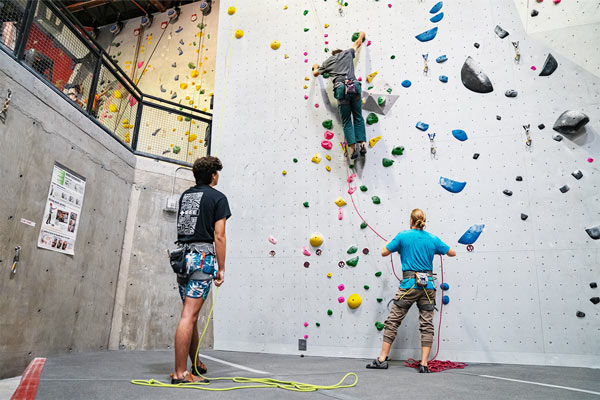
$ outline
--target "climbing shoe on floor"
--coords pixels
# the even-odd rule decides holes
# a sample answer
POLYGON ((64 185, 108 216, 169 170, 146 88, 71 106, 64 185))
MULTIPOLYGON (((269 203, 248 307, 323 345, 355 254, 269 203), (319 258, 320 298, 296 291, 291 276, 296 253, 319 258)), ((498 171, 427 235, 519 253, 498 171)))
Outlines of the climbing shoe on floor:
POLYGON ((356 150, 354 150, 352 154, 351 159, 354 160, 358 158, 358 153, 360 153, 356 150))
POLYGON ((201 376, 198 374, 205 374, 207 371, 207 369, 204 363, 200 361, 198 361, 198 362, 195 369, 193 365, 192 365, 190 370, 191 374, 195 375, 196 376, 201 376), (197 374, 196 372, 196 368, 198 372, 197 374))
POLYGON ((382 362, 377 358, 365 367, 368 369, 388 369, 388 366, 387 357, 386 360, 382 362))
POLYGON ((364 144, 361 144, 360 153, 360 155, 364 157, 366 154, 367 153, 366 144, 362 143, 364 144))
POLYGON ((432 372, 427 368, 429 367, 422 365, 420 365, 419 369, 419 373, 428 373, 432 372))

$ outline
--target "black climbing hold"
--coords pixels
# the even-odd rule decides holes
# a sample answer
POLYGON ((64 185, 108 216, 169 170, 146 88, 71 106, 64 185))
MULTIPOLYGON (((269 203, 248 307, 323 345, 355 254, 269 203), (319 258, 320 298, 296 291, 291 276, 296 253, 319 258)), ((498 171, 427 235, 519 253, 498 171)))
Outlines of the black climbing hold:
POLYGON ((597 288, 597 283, 595 282, 590 282, 590 288, 597 288))
POLYGON ((543 124, 539 124, 538 127, 538 129, 543 130, 545 127, 545 125, 543 124))
POLYGON ((557 61, 556 60, 552 55, 553 54, 549 53, 543 67, 541 72, 540 72, 539 76, 549 76, 557 69, 558 65, 557 61))
POLYGON ((496 118, 497 120, 501 120, 503 118, 499 115, 497 115, 496 118))
POLYGON ((480 154, 478 153, 474 153, 473 158, 473 159, 477 160, 478 159, 480 154))
POLYGON ((525 221, 528 217, 528 215, 523 213, 521 213, 521 220, 525 221))
POLYGON ((577 317, 581 318, 585 317, 585 313, 580 311, 577 311, 576 314, 577 317))
POLYGON ((461 79, 464 86, 468 89, 478 93, 489 93, 493 91, 493 86, 489 78, 482 70, 478 64, 469 56, 464 63, 461 70, 461 79))
POLYGON ((559 142, 563 140, 563 136, 558 134, 554 134, 552 137, 555 141, 559 142))
POLYGON ((583 127, 589 122, 589 117, 585 114, 581 112, 577 111, 567 110, 560 115, 554 124, 553 129, 558 132, 565 134, 575 133, 583 127))
POLYGON ((517 176, 516 179, 516 181, 522 181, 523 180, 522 176, 517 176))
POLYGON ((535 16, 539 15, 539 12, 536 10, 534 8, 531 12, 531 16, 533 17, 537 17, 535 16))
POLYGON ((588 234, 592 239, 596 240, 600 239, 600 225, 596 225, 598 226, 595 226, 588 228, 585 229, 588 234))
POLYGON ((502 39, 503 39, 509 35, 509 33, 502 28, 498 24, 495 28, 494 32, 502 39))
POLYGON ((368 255, 369 254, 369 250, 368 248, 364 248, 362 251, 364 255, 368 255))
POLYGON ((569 191, 570 189, 568 185, 565 185, 559 188, 559 190, 563 193, 565 193, 569 191))
POLYGON ((581 170, 575 170, 577 171, 573 171, 571 174, 574 178, 578 180, 582 178, 583 176, 583 174, 581 170))
POLYGON ((591 299, 590 297, 590 301, 594 304, 596 304, 600 303, 600 297, 593 297, 591 299))
POLYGON ((505 96, 508 97, 512 98, 517 97, 518 93, 516 90, 514 90, 510 89, 512 90, 508 90, 505 92, 505 96))
POLYGON ((508 196, 512 196, 513 192, 510 190, 506 189, 502 191, 504 192, 503 193, 508 196))
POLYGON ((475 48, 479 48, 480 46, 480 44, 476 42, 475 41, 474 46, 475 48))
POLYGON ((310 264, 308 261, 304 263, 304 267, 307 268, 309 268, 310 264))

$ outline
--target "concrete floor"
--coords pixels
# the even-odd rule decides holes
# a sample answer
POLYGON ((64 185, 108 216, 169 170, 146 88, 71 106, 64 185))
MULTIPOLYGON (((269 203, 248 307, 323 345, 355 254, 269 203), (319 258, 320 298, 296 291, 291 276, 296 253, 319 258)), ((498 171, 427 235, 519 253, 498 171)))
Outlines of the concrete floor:
MULTIPOLYGON (((369 399, 397 399, 408 396, 423 399, 600 399, 600 370, 577 368, 486 364, 469 365, 465 370, 455 370, 432 374, 419 374, 413 369, 404 367, 402 361, 392 361, 389 370, 365 370, 368 360, 356 359, 292 356, 207 350, 201 353, 217 360, 203 358, 209 370, 208 376, 221 376, 272 377, 323 385, 334 385, 349 371, 358 373, 359 381, 356 387, 336 390, 301 393, 271 389, 252 389, 227 392, 207 393, 189 389, 175 389, 144 387, 132 385, 129 380, 152 378, 166 382, 173 365, 173 351, 118 352, 101 352, 63 355, 48 358, 41 376, 37 399, 195 399, 208 396, 221 399, 239 399, 258 398, 262 400, 275 399, 309 399, 330 398, 344 400, 369 399), (566 388, 542 386, 538 384, 561 386, 566 388), (522 380, 530 383, 510 381, 506 379, 522 380), (244 370, 243 367, 252 369, 256 372, 244 370), (269 372, 265 376, 257 371, 269 372)), ((232 384, 220 382, 211 384, 211 387, 225 387, 232 384)))

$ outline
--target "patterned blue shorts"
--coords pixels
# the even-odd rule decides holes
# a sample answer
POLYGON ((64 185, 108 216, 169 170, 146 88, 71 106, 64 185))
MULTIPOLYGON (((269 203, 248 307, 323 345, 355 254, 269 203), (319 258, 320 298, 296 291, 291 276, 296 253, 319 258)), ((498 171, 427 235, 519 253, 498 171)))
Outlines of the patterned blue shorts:
POLYGON ((185 301, 185 297, 196 298, 201 298, 204 300, 206 300, 210 291, 211 285, 212 280, 193 280, 189 279, 187 280, 178 279, 178 287, 180 296, 183 302, 185 301))

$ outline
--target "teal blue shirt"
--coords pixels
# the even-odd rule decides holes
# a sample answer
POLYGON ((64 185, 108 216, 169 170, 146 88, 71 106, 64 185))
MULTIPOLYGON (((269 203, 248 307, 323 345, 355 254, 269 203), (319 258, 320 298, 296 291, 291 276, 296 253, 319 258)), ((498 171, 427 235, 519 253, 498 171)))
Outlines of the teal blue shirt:
MULTIPOLYGON (((386 247, 390 252, 399 252, 400 254, 403 271, 415 271, 419 272, 432 271, 433 267, 433 259, 436 254, 447 254, 451 247, 441 241, 438 237, 423 230, 415 229, 399 232, 396 236, 386 247)), ((414 279, 403 279, 400 285, 401 288, 407 289, 414 285, 414 279)), ((427 287, 429 289, 435 289, 432 277, 427 287)))

